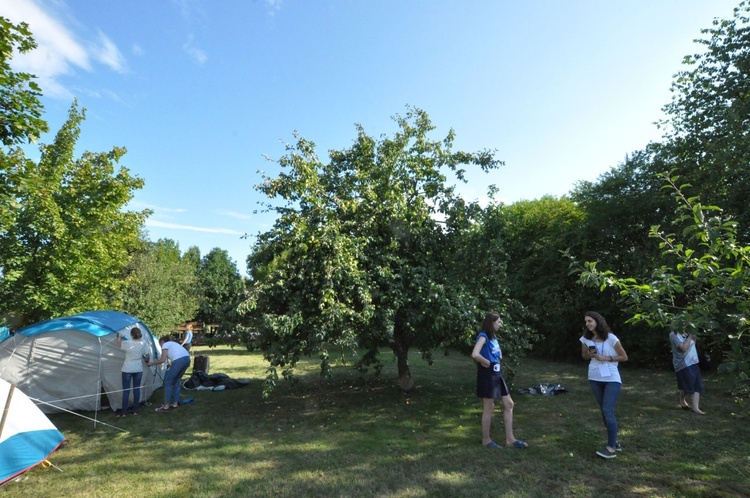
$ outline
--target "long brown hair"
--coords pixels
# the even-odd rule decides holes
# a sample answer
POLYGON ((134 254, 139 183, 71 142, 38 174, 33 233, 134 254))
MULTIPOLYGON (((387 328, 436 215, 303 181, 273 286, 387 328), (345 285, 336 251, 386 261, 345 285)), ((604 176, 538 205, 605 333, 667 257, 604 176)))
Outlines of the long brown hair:
POLYGON ((482 325, 482 331, 484 331, 490 339, 495 339, 496 337, 495 331, 493 326, 496 321, 501 318, 498 312, 488 312, 482 325))
MULTIPOLYGON (((599 338, 605 341, 611 331, 603 316, 596 312, 590 311, 586 311, 584 316, 590 317, 595 320, 596 324, 595 329, 599 338)), ((584 337, 589 340, 592 340, 594 336, 592 332, 585 328, 584 333, 584 337)))

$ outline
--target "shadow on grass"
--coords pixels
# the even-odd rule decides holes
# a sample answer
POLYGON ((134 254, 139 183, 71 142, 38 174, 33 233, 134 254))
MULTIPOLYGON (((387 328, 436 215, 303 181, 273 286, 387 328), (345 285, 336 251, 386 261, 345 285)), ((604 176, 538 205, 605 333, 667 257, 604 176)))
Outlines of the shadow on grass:
MULTIPOLYGON (((432 367, 416 359, 411 367, 418 389, 406 395, 396 387, 395 362, 385 353, 383 376, 361 375, 349 368, 336 367, 330 380, 311 372, 300 375, 296 383, 281 382, 270 400, 261 398, 263 366, 258 354, 228 350, 219 355, 212 352, 212 371, 252 372, 248 387, 220 392, 190 391, 196 402, 165 414, 152 411, 164 393, 157 390, 151 407, 137 417, 100 416, 109 423, 127 430, 124 434, 69 415, 56 415, 51 418, 71 441, 53 459, 66 473, 57 476, 39 473, 38 479, 20 484, 7 496, 77 495, 95 489, 97 496, 126 493, 153 496, 464 496, 476 495, 527 496, 599 496, 604 488, 609 496, 743 496, 750 484, 747 470, 750 441, 746 418, 731 416, 732 400, 716 390, 720 379, 706 378, 705 417, 678 409, 673 373, 623 369, 624 386, 617 412, 624 451, 613 461, 604 461, 593 454, 607 438, 600 415, 589 389, 585 365, 526 360, 519 366, 515 386, 526 387, 543 382, 561 383, 569 393, 548 397, 515 394, 515 434, 531 444, 529 450, 481 448, 480 439, 481 402, 474 396, 475 369, 470 359, 459 355, 437 356, 432 367)), ((502 419, 499 407, 493 421, 492 436, 502 441, 502 419)), ((315 371, 314 360, 307 368, 315 371)))

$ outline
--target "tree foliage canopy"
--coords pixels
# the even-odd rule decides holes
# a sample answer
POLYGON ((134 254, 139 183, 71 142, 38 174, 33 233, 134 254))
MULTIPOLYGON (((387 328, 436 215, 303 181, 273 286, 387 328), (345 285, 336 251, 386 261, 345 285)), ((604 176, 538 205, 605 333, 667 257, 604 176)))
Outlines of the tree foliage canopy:
POLYGON ((130 175, 128 169, 118 164, 126 149, 116 148, 106 153, 84 152, 79 159, 74 158, 74 150, 85 114, 74 103, 64 124, 51 144, 41 146, 41 156, 38 164, 32 161, 18 148, 0 152, 0 169, 4 174, 3 190, 8 201, 3 212, 3 224, 0 230, 0 309, 3 314, 14 312, 22 315, 28 323, 57 316, 106 307, 112 296, 118 292, 122 284, 120 276, 130 254, 138 245, 138 233, 148 212, 124 211, 135 190, 142 187, 144 181, 130 175))
POLYGON ((684 191, 689 185, 677 185, 677 179, 665 176, 666 183, 674 190, 678 202, 677 221, 679 225, 688 224, 681 234, 668 233, 658 226, 651 227, 650 237, 659 241, 663 263, 647 278, 621 277, 609 270, 600 270, 595 262, 587 262, 580 274, 580 283, 604 288, 611 287, 617 289, 624 303, 632 313, 631 322, 645 322, 654 327, 693 333, 726 352, 726 357, 720 368, 735 375, 743 382, 750 380, 750 339, 747 333, 750 313, 750 248, 737 243, 737 223, 724 217, 718 207, 701 205, 698 197, 686 197, 684 191))
POLYGON ((218 325, 220 330, 228 332, 234 331, 240 322, 240 317, 236 309, 245 296, 245 283, 235 264, 229 256, 228 252, 219 248, 214 248, 200 260, 197 275, 197 283, 199 298, 199 308, 196 318, 205 323, 218 325))
POLYGON ((569 346, 579 338, 583 311, 592 305, 591 293, 583 292, 577 284, 574 276, 570 275, 567 260, 563 253, 568 250, 578 254, 586 251, 591 241, 587 236, 585 211, 579 203, 574 202, 568 197, 557 198, 546 196, 537 200, 516 202, 510 205, 493 208, 492 222, 501 227, 509 262, 508 281, 510 295, 525 305, 533 316, 528 323, 545 339, 535 345, 534 354, 557 359, 580 357, 579 351, 569 346))
POLYGON ((33 38, 26 23, 14 24, 4 17, 0 17, 0 143, 6 146, 35 141, 40 135, 48 130, 48 124, 42 119, 43 107, 39 99, 41 95, 41 90, 31 74, 11 71, 10 63, 15 51, 24 53, 36 48, 36 43, 33 38))
MULTIPOLYGON (((591 262, 614 278, 629 279, 639 283, 650 282, 665 264, 669 269, 677 264, 678 254, 666 252, 646 237, 652 227, 667 227, 687 247, 686 235, 695 229, 695 220, 690 216, 674 216, 674 196, 713 213, 711 206, 722 206, 721 218, 726 222, 737 222, 733 243, 740 247, 750 243, 750 179, 748 175, 750 160, 749 118, 750 114, 750 7, 743 1, 735 10, 732 19, 714 21, 712 27, 703 31, 705 39, 695 41, 706 50, 685 58, 686 69, 677 74, 672 85, 673 100, 663 108, 668 116, 660 125, 666 130, 663 140, 629 156, 625 162, 602 176, 595 183, 581 182, 570 196, 586 214, 580 237, 586 242, 580 251, 571 250, 577 259, 591 262), (691 197, 663 188, 666 178, 675 178, 691 186, 691 197)), ((639 363, 667 365, 669 358, 663 347, 666 320, 626 320, 615 302, 617 286, 603 286, 600 301, 604 307, 609 296, 612 303, 604 313, 613 315, 618 328, 627 327, 628 349, 639 363)), ((723 331, 725 340, 737 326, 709 327, 713 331, 707 345, 716 354, 714 364, 725 355, 728 342, 720 340, 723 331)), ((715 323, 725 323, 727 310, 717 302, 712 314, 715 323)), ((640 309, 631 301, 628 312, 647 316, 651 311, 640 309)), ((677 279, 685 289, 684 274, 677 279)), ((693 298, 687 294, 681 298, 689 302, 693 298)), ((701 253, 694 246, 692 255, 701 253)), ((709 312, 711 307, 704 307, 702 312, 709 312)))
MULTIPOLYGON (((401 386, 408 391, 413 385, 408 364, 408 350, 416 347, 428 361, 433 348, 467 340, 491 303, 499 306, 504 293, 504 262, 482 260, 481 249, 465 260, 471 212, 456 194, 447 177, 449 173, 463 181, 465 167, 472 166, 487 171, 500 165, 490 150, 473 153, 453 151, 453 130, 441 141, 430 140, 429 134, 434 128, 425 112, 411 108, 405 117, 395 117, 399 130, 392 138, 373 139, 359 126, 357 139, 349 149, 331 152, 328 164, 318 160, 313 143, 301 138, 287 149, 287 154, 278 162, 283 171, 277 178, 268 178, 257 188, 271 199, 283 200, 282 206, 268 206, 279 214, 273 229, 260 235, 248 262, 252 280, 249 297, 242 307, 261 336, 259 343, 271 365, 268 387, 272 387, 279 366, 287 376, 301 355, 320 354, 322 373, 327 373, 329 348, 364 349, 368 352, 358 361, 359 368, 380 367, 378 349, 389 346, 397 356, 401 386), (473 273, 460 273, 458 266, 474 265, 473 273)), ((483 250, 495 249, 491 241, 479 241, 483 250)))
POLYGON ((142 242, 141 250, 134 254, 123 274, 127 285, 119 295, 120 307, 126 312, 141 319, 159 336, 172 333, 177 325, 194 319, 198 309, 197 279, 194 267, 190 257, 182 257, 178 244, 170 239, 161 239, 156 242, 142 242))
POLYGON ((685 181, 698 188, 703 204, 720 206, 740 223, 739 239, 750 243, 750 167, 750 57, 750 4, 744 0, 734 10, 733 19, 715 20, 712 27, 701 31, 707 37, 695 41, 706 48, 704 52, 685 57, 684 62, 689 68, 677 74, 672 86, 673 100, 663 108, 668 117, 662 124, 666 130, 665 139, 654 147, 658 154, 658 161, 666 164, 658 172, 674 171, 685 181))

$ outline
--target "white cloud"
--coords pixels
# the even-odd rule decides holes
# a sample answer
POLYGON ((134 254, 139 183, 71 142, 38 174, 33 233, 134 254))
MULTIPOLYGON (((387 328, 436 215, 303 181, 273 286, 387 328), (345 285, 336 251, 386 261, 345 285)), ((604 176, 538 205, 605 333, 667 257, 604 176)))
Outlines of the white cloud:
POLYGON ((63 14, 53 11, 52 6, 43 8, 40 2, 33 0, 1 0, 0 5, 0 14, 16 23, 27 22, 38 47, 29 53, 16 55, 12 61, 13 69, 34 74, 47 97, 70 99, 73 94, 58 80, 62 76, 74 74, 77 68, 92 72, 92 60, 102 63, 119 72, 125 71, 125 59, 112 41, 101 32, 96 42, 86 44, 79 41, 74 33, 70 31, 62 19, 63 14), (87 50, 86 45, 92 50, 87 50))
POLYGON ((195 0, 173 0, 173 4, 177 6, 180 13, 184 18, 191 18, 197 6, 195 0))
POLYGON ((119 102, 123 102, 123 99, 117 93, 107 89, 105 89, 101 92, 108 96, 114 101, 119 102))
POLYGON ((273 16, 277 13, 276 12, 280 11, 282 6, 283 0, 266 0, 266 3, 269 9, 269 15, 273 16))
POLYGON ((215 213, 219 215, 224 216, 230 217, 242 220, 249 220, 253 218, 251 215, 240 213, 238 213, 234 211, 215 211, 215 213))
POLYGON ((188 40, 183 46, 184 51, 197 61, 201 66, 208 60, 208 56, 207 52, 201 49, 194 46, 193 41, 194 37, 191 35, 188 40))
POLYGON ((219 234, 236 235, 242 236, 245 233, 234 230, 221 228, 214 228, 198 227, 171 223, 161 222, 162 221, 148 219, 145 224, 149 227, 165 228, 168 229, 190 231, 219 234))
POLYGON ((182 208, 170 208, 141 202, 133 201, 128 205, 136 209, 149 209, 155 212, 164 213, 183 213, 187 211, 186 209, 182 208))
POLYGON ((106 65, 117 72, 122 73, 126 71, 126 62, 124 57, 117 47, 103 32, 99 31, 99 40, 92 50, 93 56, 100 62, 106 65))

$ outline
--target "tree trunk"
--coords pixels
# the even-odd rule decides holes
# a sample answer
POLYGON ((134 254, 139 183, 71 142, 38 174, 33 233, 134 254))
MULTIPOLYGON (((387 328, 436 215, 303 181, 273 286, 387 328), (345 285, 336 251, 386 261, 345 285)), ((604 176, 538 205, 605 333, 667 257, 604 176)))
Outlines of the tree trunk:
POLYGON ((408 360, 409 343, 403 321, 400 317, 401 312, 396 312, 396 319, 394 325, 394 340, 393 349, 397 359, 399 382, 401 389, 405 392, 411 392, 414 388, 414 382, 411 375, 408 360))

